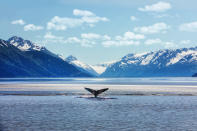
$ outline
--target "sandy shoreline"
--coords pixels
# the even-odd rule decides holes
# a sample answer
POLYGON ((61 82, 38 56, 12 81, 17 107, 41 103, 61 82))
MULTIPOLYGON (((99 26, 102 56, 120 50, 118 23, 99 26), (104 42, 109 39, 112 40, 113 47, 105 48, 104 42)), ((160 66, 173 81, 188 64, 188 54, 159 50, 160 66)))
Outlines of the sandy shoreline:
POLYGON ((92 88, 94 89, 109 88, 109 90, 104 94, 111 95, 192 95, 197 96, 197 86, 173 85, 113 85, 93 84, 0 84, 0 95, 77 95, 90 94, 84 90, 84 87, 92 88))

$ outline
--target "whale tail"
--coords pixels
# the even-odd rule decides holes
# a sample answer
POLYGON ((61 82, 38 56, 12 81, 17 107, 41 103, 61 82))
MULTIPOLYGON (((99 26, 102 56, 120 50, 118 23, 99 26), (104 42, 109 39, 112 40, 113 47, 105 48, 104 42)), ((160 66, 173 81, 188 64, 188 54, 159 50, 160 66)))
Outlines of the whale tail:
POLYGON ((96 90, 88 88, 85 88, 86 90, 90 92, 90 93, 94 95, 94 97, 96 97, 100 94, 108 90, 110 88, 99 89, 101 90, 96 90))

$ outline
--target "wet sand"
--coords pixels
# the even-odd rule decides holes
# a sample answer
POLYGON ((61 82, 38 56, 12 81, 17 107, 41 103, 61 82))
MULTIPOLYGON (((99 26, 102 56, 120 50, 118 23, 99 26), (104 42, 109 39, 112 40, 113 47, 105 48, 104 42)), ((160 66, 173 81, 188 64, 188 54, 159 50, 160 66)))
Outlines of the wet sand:
POLYGON ((193 96, 192 95, 196 96, 197 94, 197 86, 195 85, 117 85, 97 84, 0 84, 0 95, 85 95, 89 94, 88 92, 84 90, 84 87, 86 87, 94 89, 109 88, 109 91, 105 92, 104 95, 189 95, 193 96))

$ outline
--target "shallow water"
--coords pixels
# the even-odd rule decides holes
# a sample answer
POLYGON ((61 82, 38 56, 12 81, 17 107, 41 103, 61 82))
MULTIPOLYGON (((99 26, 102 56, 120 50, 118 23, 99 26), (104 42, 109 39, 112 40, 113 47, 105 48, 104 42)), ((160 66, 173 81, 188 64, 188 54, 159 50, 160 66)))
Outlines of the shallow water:
POLYGON ((177 130, 181 131, 189 130, 193 130, 193 131, 197 129, 197 96, 112 96, 118 99, 106 99, 100 100, 94 99, 80 98, 76 98, 79 96, 0 96, 0 116, 1 130, 6 131, 20 131, 27 130, 44 131, 42 130, 51 131, 57 130, 60 131, 104 131, 126 131, 137 130, 141 131, 154 130, 160 131, 177 130))
POLYGON ((109 91, 107 91, 107 95, 193 95, 197 96, 197 78, 185 77, 164 77, 160 78, 154 77, 156 78, 0 78, 0 95, 40 95, 38 96, 47 95, 80 95, 89 93, 84 90, 84 87, 92 88, 94 89, 109 88, 109 91))
POLYGON ((128 131, 169 131, 173 130, 186 131, 184 130, 195 131, 197 127, 197 78, 186 78, 181 78, 41 78, 34 78, 7 79, 9 78, 0 79, 0 131, 49 131, 128 131), (99 89, 102 88, 109 88, 109 91, 105 92, 99 99, 91 98, 90 93, 84 90, 84 87, 99 89))
POLYGON ((0 84, 34 84, 32 83, 41 84, 98 84, 117 85, 196 85, 197 87, 197 77, 148 77, 146 78, 0 78, 0 84))

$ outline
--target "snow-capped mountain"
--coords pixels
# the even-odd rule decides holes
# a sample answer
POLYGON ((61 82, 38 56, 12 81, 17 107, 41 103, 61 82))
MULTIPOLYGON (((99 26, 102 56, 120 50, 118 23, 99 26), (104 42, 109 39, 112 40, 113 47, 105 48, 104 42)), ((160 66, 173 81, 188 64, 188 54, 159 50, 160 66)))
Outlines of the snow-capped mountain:
POLYGON ((106 69, 108 67, 112 64, 116 62, 114 61, 110 62, 106 62, 101 64, 92 65, 86 64, 80 61, 75 57, 71 55, 67 57, 66 60, 67 62, 75 66, 79 69, 84 72, 88 72, 93 75, 96 76, 98 76, 103 73, 106 69))
POLYGON ((53 53, 47 50, 46 48, 42 47, 41 48, 36 46, 29 41, 23 39, 19 37, 12 37, 7 41, 0 39, 0 77, 91 77, 93 76, 88 73, 82 72, 79 70, 74 66, 65 61, 53 53))
POLYGON ((33 41, 28 40, 24 40, 23 38, 16 36, 14 36, 10 38, 6 41, 10 44, 13 45, 22 51, 38 51, 46 53, 55 57, 63 59, 61 55, 55 54, 50 51, 46 48, 42 46, 38 45, 37 44, 32 42, 33 41))
POLYGON ((75 57, 71 55, 69 56, 64 60, 78 68, 79 70, 83 72, 87 72, 95 76, 96 76, 100 75, 93 69, 91 65, 86 64, 80 61, 75 57))
POLYGON ((24 40, 23 38, 15 36, 14 36, 10 38, 9 37, 8 42, 18 48, 23 51, 29 51, 34 50, 41 51, 46 50, 46 48, 41 46, 39 46, 32 42, 28 40, 24 40))
POLYGON ((155 77, 160 76, 164 77, 171 76, 196 76, 197 68, 197 47, 191 48, 186 48, 171 50, 167 49, 163 50, 138 54, 129 54, 123 57, 117 61, 94 65, 89 65, 79 61, 76 57, 70 56, 66 58, 66 60, 62 58, 62 56, 57 55, 51 52, 44 47, 36 45, 36 44, 28 40, 25 40, 20 37, 15 36, 6 41, 0 39, 0 77, 90 77, 94 76, 109 77, 155 77))
POLYGON ((141 77, 162 76, 192 76, 196 71, 197 73, 197 47, 193 48, 186 48, 171 50, 167 49, 165 50, 161 50, 153 52, 149 52, 140 54, 129 54, 125 56, 119 61, 115 63, 108 67, 104 73, 100 76, 107 77, 141 77))

